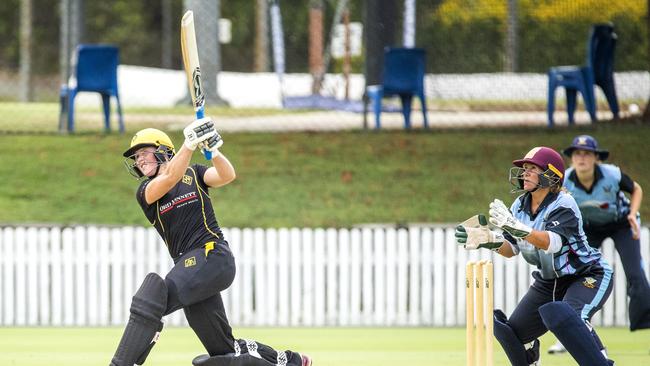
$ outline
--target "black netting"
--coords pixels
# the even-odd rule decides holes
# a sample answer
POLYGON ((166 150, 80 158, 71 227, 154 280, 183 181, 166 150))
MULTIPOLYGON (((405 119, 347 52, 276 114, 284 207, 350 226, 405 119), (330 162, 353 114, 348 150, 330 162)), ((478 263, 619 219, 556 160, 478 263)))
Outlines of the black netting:
MULTIPOLYGON (((227 119, 252 118, 261 126, 272 122, 280 113, 297 114, 294 110, 282 109, 288 105, 283 97, 306 97, 296 105, 329 113, 331 117, 303 113, 297 119, 316 125, 340 118, 350 120, 350 126, 361 127, 360 105, 368 72, 373 83, 380 78, 381 56, 376 53, 384 46, 403 46, 407 1, 278 0, 220 1, 219 8, 211 9, 213 2, 198 0, 91 1, 76 0, 0 1, 0 131, 55 131, 59 125, 60 86, 73 69, 74 46, 80 43, 107 43, 120 47, 120 91, 127 129, 154 124, 174 129, 186 122, 184 107, 190 112, 180 49, 179 26, 184 9, 191 7, 201 14, 197 33, 207 41, 199 51, 207 78, 215 78, 218 71, 217 90, 208 90, 208 112, 227 119), (343 32, 332 38, 334 22, 350 22, 351 48, 361 50, 346 59, 341 53, 343 32), (272 7, 279 3, 284 46, 281 59, 274 45, 272 7), (281 77, 276 73, 279 60, 285 69, 281 77), (315 93, 332 99, 308 99, 315 93), (332 44, 338 51, 331 55, 326 47, 332 44), (368 9, 365 4, 380 4, 384 7, 368 9), (321 27, 309 26, 317 19, 321 27), (347 96, 349 104, 339 102, 347 96), (378 18, 382 24, 370 23, 378 18)), ((493 115, 445 116, 444 112, 544 112, 547 99, 547 70, 554 65, 585 65, 590 27, 597 23, 613 23, 618 37, 615 56, 616 87, 623 116, 641 112, 650 95, 648 10, 646 1, 632 0, 415 0, 414 45, 426 50, 425 90, 432 121, 443 123, 493 123, 493 115)), ((75 122, 83 129, 102 129, 100 100, 92 95, 81 95, 76 102, 79 107, 75 122)), ((520 114, 499 119, 512 122, 543 121, 545 117, 520 114)), ((596 96, 600 112, 610 110, 601 92, 596 96)), ((388 124, 401 125, 400 116, 387 115, 388 124)), ((559 91, 557 110, 564 108, 564 94, 559 91)), ((389 107, 399 103, 387 101, 389 107)), ((607 113, 598 118, 611 118, 607 113)))

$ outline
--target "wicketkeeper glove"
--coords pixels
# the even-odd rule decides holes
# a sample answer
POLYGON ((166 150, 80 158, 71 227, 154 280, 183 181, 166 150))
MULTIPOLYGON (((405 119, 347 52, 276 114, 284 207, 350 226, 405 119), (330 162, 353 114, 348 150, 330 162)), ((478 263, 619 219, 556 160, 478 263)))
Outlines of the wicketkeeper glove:
POLYGON ((184 144, 187 148, 191 150, 195 150, 199 143, 207 140, 216 134, 213 121, 208 117, 196 120, 191 123, 183 130, 185 138, 184 144))
POLYGON ((214 155, 223 144, 223 140, 221 136, 218 132, 215 131, 215 134, 199 144, 199 146, 202 150, 211 152, 213 157, 214 157, 214 155))
POLYGON ((495 199, 489 206, 490 223, 495 226, 507 232, 515 238, 524 238, 531 234, 533 229, 514 218, 508 207, 499 199, 495 199))
POLYGON ((466 250, 484 248, 492 250, 498 248, 503 244, 504 240, 502 233, 488 229, 488 221, 484 215, 479 214, 465 221, 456 227, 455 236, 457 243, 464 246, 466 250))

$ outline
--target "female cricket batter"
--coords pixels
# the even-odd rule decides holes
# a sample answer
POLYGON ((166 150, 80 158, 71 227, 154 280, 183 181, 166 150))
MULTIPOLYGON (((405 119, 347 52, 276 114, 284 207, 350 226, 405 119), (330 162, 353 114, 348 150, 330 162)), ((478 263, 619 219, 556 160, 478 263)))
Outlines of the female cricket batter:
POLYGON ((517 188, 513 191, 523 191, 509 209, 497 198, 489 206, 489 224, 482 214, 473 226, 469 220, 456 227, 456 240, 467 249, 489 248, 506 257, 510 257, 521 254, 527 262, 536 266, 538 270, 533 273, 534 282, 508 319, 501 310, 494 310, 494 335, 502 346, 512 365, 519 366, 539 365, 539 338, 549 329, 562 342, 579 365, 599 366, 614 364, 607 357, 604 347, 589 322, 592 316, 599 310, 610 295, 613 284, 613 273, 598 251, 589 246, 582 228, 582 217, 574 198, 561 190, 564 173, 564 165, 561 155, 549 147, 535 147, 527 153, 523 159, 513 161, 509 180, 517 188))
MULTIPOLYGON (((574 138, 571 145, 562 152, 571 159, 572 167, 568 169, 564 178, 564 186, 576 201, 583 217, 584 230, 590 246, 599 249, 606 238, 612 238, 621 259, 626 277, 629 299, 629 311, 630 331, 650 328, 650 286, 644 272, 639 240, 640 226, 640 218, 639 209, 643 195, 641 186, 627 175, 618 166, 602 163, 609 157, 609 151, 600 148, 596 139, 588 135, 582 135, 574 138), (624 191, 630 195, 630 200, 626 197, 624 191)), ((549 349, 549 353, 563 352, 562 344, 557 344, 549 349)))
POLYGON ((171 138, 161 131, 150 128, 137 132, 124 154, 127 167, 136 176, 144 179, 137 190, 136 198, 145 215, 163 239, 175 265, 164 279, 154 273, 148 274, 132 300, 130 319, 110 365, 123 366, 142 365, 163 327, 162 317, 182 308, 190 325, 210 355, 196 357, 192 364, 207 366, 232 365, 252 365, 256 366, 285 365, 309 366, 312 362, 308 356, 289 351, 279 352, 263 344, 246 340, 235 340, 228 322, 220 293, 230 286, 235 276, 235 261, 216 219, 207 190, 225 185, 235 180, 235 171, 231 163, 218 149, 223 142, 209 117, 195 121, 184 129, 185 142, 176 154, 171 138), (192 154, 198 145, 212 153, 211 167, 190 163, 192 154))

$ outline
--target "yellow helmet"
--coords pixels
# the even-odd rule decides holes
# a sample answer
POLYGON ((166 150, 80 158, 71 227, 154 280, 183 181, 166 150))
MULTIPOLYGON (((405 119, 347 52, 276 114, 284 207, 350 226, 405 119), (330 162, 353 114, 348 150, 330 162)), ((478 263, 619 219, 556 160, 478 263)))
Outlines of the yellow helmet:
POLYGON ((152 146, 158 148, 161 146, 168 148, 163 152, 168 153, 170 150, 172 154, 175 154, 174 146, 168 135, 157 129, 151 128, 147 128, 137 132, 131 140, 130 148, 126 150, 123 154, 124 157, 131 157, 135 152, 137 150, 143 147, 152 146))
POLYGON ((156 148, 154 155, 159 165, 172 158, 175 154, 175 149, 173 143, 167 134, 157 129, 151 128, 147 128, 137 132, 132 139, 129 148, 122 154, 125 158, 125 164, 130 173, 137 177, 142 177, 142 174, 136 166, 134 161, 130 161, 129 159, 134 159, 134 154, 138 149, 151 146, 156 148))

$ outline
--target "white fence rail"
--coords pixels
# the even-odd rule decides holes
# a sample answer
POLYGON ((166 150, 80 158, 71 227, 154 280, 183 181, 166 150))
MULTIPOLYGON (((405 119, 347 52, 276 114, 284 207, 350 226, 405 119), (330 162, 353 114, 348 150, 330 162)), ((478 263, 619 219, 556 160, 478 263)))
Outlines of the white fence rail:
MULTIPOLYGON (((531 267, 521 258, 506 259, 485 250, 466 252, 454 243, 453 228, 432 227, 404 229, 369 228, 357 229, 224 229, 237 261, 237 275, 233 284, 222 296, 232 325, 281 326, 458 326, 464 325, 464 264, 469 260, 492 258, 494 262, 495 306, 510 314, 531 283, 531 267)), ((79 226, 70 228, 12 227, 0 228, 0 326, 88 326, 123 325, 128 317, 130 300, 146 273, 153 271, 164 276, 172 265, 164 245, 152 228, 116 228, 79 226)), ((605 307, 593 320, 597 326, 624 326, 628 324, 626 285, 620 260, 609 239, 604 245, 603 252, 616 271, 615 288, 605 307)), ((642 253, 649 278, 650 239, 649 230, 646 226, 642 231, 642 253)), ((167 323, 173 325, 187 324, 180 310, 166 318, 167 323)))

